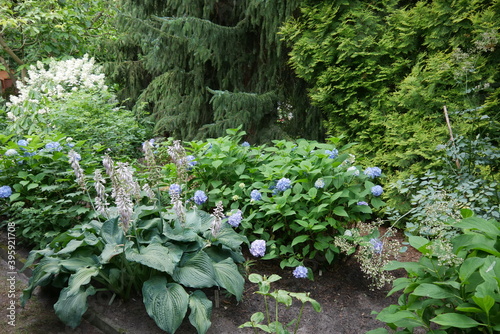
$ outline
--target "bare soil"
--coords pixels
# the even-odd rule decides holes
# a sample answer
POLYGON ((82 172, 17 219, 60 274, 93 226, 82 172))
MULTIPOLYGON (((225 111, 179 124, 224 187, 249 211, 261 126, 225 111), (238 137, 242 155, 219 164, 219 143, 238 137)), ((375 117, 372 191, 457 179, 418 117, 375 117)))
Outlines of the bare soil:
MULTIPOLYGON (((272 284, 272 288, 282 289, 292 292, 310 292, 310 296, 318 301, 322 307, 322 312, 317 313, 309 304, 304 310, 300 327, 297 333, 304 334, 316 333, 347 334, 358 334, 383 326, 382 322, 377 321, 371 311, 379 311, 389 305, 397 302, 397 296, 386 297, 390 287, 382 290, 372 291, 368 288, 369 282, 363 275, 354 259, 331 266, 316 267, 314 281, 294 278, 290 268, 281 269, 277 261, 259 261, 249 268, 249 273, 256 273, 269 276, 273 274, 281 275, 282 279, 272 284)), ((11 271, 3 258, 0 262, 0 304, 1 310, 0 333, 27 333, 31 334, 44 333, 82 333, 89 334, 112 333, 151 334, 164 333, 146 313, 141 296, 137 295, 127 302, 115 300, 110 305, 111 295, 106 293, 100 293, 89 298, 89 310, 81 325, 74 330, 67 327, 59 321, 52 308, 58 297, 58 291, 47 289, 37 289, 33 297, 22 310, 16 297, 16 327, 10 326, 7 308, 12 298, 9 298, 10 281, 8 279, 11 271)), ((238 326, 249 320, 252 314, 259 311, 264 312, 264 304, 262 296, 255 294, 258 285, 246 281, 243 299, 238 303, 234 298, 216 290, 210 289, 205 290, 207 297, 213 301, 212 325, 207 334, 254 333, 253 329, 239 329, 238 326)), ((289 310, 281 306, 279 311, 280 321, 285 324, 297 317, 301 303, 295 300, 289 310)), ((27 284, 27 278, 17 272, 15 285, 17 298, 27 284)), ((195 329, 186 320, 176 333, 187 334, 196 333, 195 329)), ((401 261, 413 261, 419 254, 412 249, 402 255, 401 261)), ((26 256, 28 250, 18 250, 19 256, 26 256)), ((5 238, 0 243, 5 250, 5 238)))

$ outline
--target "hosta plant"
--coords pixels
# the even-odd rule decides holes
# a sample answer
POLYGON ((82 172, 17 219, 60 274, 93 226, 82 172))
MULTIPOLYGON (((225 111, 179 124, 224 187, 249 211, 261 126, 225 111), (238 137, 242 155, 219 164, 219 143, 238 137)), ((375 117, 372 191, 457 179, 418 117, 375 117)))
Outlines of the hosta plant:
MULTIPOLYGON (((500 242, 500 222, 493 220, 487 220, 473 216, 471 210, 464 210, 465 218, 455 223, 455 227, 460 229, 461 233, 451 239, 452 246, 445 255, 441 244, 435 245, 436 240, 430 240, 420 236, 410 236, 409 243, 423 254, 419 261, 406 263, 394 262, 385 268, 389 270, 404 268, 409 276, 396 279, 389 295, 399 291, 402 292, 397 305, 391 305, 378 313, 377 319, 385 323, 396 333, 419 333, 423 330, 430 333, 498 333, 500 329, 500 242)), ((390 333, 388 330, 381 328, 368 332, 372 334, 390 333)))
POLYGON ((79 324, 87 308, 87 297, 94 294, 98 289, 106 289, 123 298, 128 299, 133 292, 142 291, 143 300, 146 310, 160 328, 170 333, 175 332, 189 311, 189 320, 199 333, 206 333, 211 324, 210 319, 212 304, 201 289, 214 287, 223 289, 240 300, 243 292, 244 280, 236 264, 244 261, 240 247, 247 239, 236 233, 221 213, 224 209, 219 205, 213 215, 200 210, 193 204, 188 208, 181 200, 180 192, 173 194, 172 207, 167 208, 160 206, 158 201, 146 198, 147 191, 139 192, 137 185, 132 179, 129 166, 122 163, 114 164, 107 156, 103 161, 114 189, 109 198, 102 191, 102 175, 94 178, 97 191, 96 208, 106 220, 102 222, 96 219, 79 225, 59 235, 45 249, 31 251, 26 267, 34 264, 33 274, 21 300, 24 306, 36 286, 52 285, 61 288, 59 299, 54 306, 56 313, 63 322, 74 328, 79 324), (117 207, 106 206, 113 198, 117 207))

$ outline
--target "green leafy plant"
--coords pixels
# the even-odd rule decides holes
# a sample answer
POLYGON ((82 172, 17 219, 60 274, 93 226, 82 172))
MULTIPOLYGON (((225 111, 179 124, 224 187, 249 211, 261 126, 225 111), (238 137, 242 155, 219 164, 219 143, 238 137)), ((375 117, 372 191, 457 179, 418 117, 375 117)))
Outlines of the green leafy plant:
POLYGON ((79 324, 87 308, 87 298, 100 289, 108 290, 127 300, 133 292, 142 291, 143 301, 147 312, 163 330, 174 334, 190 309, 189 320, 199 333, 205 333, 210 326, 211 302, 201 289, 215 287, 224 289, 240 300, 243 293, 244 280, 236 264, 244 261, 240 246, 247 241, 245 237, 236 233, 218 212, 222 211, 221 207, 212 215, 198 209, 195 204, 186 209, 178 193, 172 195, 172 207, 162 207, 146 186, 140 191, 138 183, 134 181, 130 165, 123 163, 115 163, 108 157, 104 157, 103 164, 110 178, 113 190, 110 199, 103 189, 104 180, 99 170, 96 174, 94 184, 97 194, 95 206, 101 217, 108 217, 104 222, 94 219, 76 226, 59 235, 43 249, 32 251, 25 267, 34 265, 33 275, 22 297, 22 306, 26 303, 37 286, 52 285, 62 289, 57 302, 54 306, 56 313, 63 322, 74 328, 79 324), (112 198, 117 207, 107 205, 112 198))
POLYGON ((271 292, 271 283, 278 281, 282 278, 275 274, 268 277, 253 273, 248 276, 250 282, 258 284, 259 289, 256 293, 264 296, 265 313, 261 312, 257 312, 252 315, 250 321, 239 326, 239 328, 244 328, 249 327, 253 328, 255 333, 258 333, 257 328, 267 333, 281 333, 283 334, 296 333, 299 328, 304 307, 309 302, 316 312, 321 312, 321 305, 315 300, 309 296, 309 293, 301 293, 289 292, 285 290, 277 289, 271 292), (302 303, 297 317, 284 326, 279 320, 279 304, 282 304, 288 308, 292 305, 293 297, 302 303), (275 308, 274 313, 274 321, 271 321, 270 307, 269 299, 274 299, 275 308), (293 333, 287 329, 293 326, 293 333), (261 322, 266 320, 267 324, 261 322))
POLYGON ((273 146, 252 146, 240 140, 246 133, 237 129, 230 129, 226 137, 190 143, 186 149, 192 156, 192 161, 184 167, 189 179, 189 189, 203 189, 208 195, 207 207, 213 206, 221 197, 225 207, 231 210, 228 214, 236 213, 239 209, 244 217, 241 223, 241 233, 252 239, 265 239, 270 249, 264 259, 278 258, 282 259, 281 266, 295 267, 306 259, 326 260, 331 263, 339 249, 333 244, 333 238, 341 228, 358 221, 364 221, 372 215, 374 209, 378 209, 385 204, 379 197, 383 189, 374 182, 381 174, 381 170, 375 167, 376 173, 370 175, 369 169, 361 172, 361 167, 356 165, 354 157, 346 152, 352 144, 340 146, 340 138, 331 138, 327 144, 304 140, 290 141, 275 141, 273 146), (372 192, 373 188, 377 189, 374 196, 372 192))
MULTIPOLYGON (((418 262, 395 262, 386 266, 388 270, 403 268, 408 273, 408 277, 397 278, 389 295, 402 291, 397 305, 391 305, 378 313, 377 319, 385 323, 396 333, 413 333, 421 329, 431 333, 495 333, 500 331, 500 272, 500 249, 499 245, 500 225, 497 220, 487 220, 473 216, 471 210, 462 210, 465 217, 453 225, 461 230, 460 234, 451 239, 452 247, 445 256, 441 247, 435 245, 436 240, 430 240, 420 236, 409 236, 409 243, 423 254, 418 262)), ((381 328, 367 332, 371 334, 389 333, 386 329, 381 328)))
POLYGON ((18 226, 17 232, 18 241, 30 246, 43 247, 57 235, 80 222, 80 221, 93 215, 89 195, 76 185, 68 162, 68 153, 72 148, 82 153, 84 158, 81 162, 87 173, 92 173, 97 163, 94 154, 83 154, 90 152, 88 147, 82 142, 77 142, 64 135, 30 136, 17 140, 12 136, 0 135, 0 184, 11 187, 13 192, 8 201, 1 206, 1 213, 18 226))

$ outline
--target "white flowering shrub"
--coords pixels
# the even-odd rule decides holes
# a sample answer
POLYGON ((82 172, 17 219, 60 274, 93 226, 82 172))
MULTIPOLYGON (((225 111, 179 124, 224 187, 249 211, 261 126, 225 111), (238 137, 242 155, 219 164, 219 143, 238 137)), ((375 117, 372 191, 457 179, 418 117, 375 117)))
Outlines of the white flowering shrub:
POLYGON ((6 105, 6 115, 8 120, 7 131, 13 133, 22 133, 26 135, 55 132, 66 134, 78 140, 85 140, 91 145, 99 144, 118 154, 130 154, 142 141, 145 135, 143 128, 137 121, 133 113, 118 106, 118 102, 115 95, 106 84, 105 77, 100 66, 95 63, 94 59, 84 55, 84 58, 58 61, 53 59, 47 64, 39 62, 28 71, 28 78, 25 83, 19 83, 19 94, 10 98, 6 105))

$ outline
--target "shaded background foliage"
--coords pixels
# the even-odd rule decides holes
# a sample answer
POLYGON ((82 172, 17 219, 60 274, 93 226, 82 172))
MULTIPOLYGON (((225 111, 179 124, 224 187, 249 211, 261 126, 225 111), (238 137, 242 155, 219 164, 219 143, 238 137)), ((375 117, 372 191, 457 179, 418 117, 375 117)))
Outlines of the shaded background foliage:
POLYGON ((325 123, 329 134, 336 135, 343 134, 351 141, 359 141, 358 151, 377 165, 393 172, 422 173, 425 168, 431 167, 437 145, 446 143, 449 135, 443 112, 443 105, 448 107, 454 131, 471 138, 480 135, 498 138, 499 51, 497 46, 500 13, 498 1, 402 1, 392 0, 372 2, 371 1, 302 1, 300 16, 289 19, 280 31, 291 48, 290 61, 297 75, 313 85, 308 94, 314 104, 326 113, 325 123))
POLYGON ((306 83, 295 76, 287 64, 287 53, 277 33, 279 27, 297 8, 301 1, 262 1, 258 0, 234 1, 172 1, 122 1, 120 5, 119 30, 122 35, 116 46, 117 62, 109 64, 109 74, 123 86, 122 97, 130 98, 130 102, 141 115, 150 115, 157 133, 187 140, 223 136, 227 128, 235 128, 242 124, 250 142, 261 142, 289 135, 314 139, 322 138, 319 108, 310 105, 306 95, 306 83))

